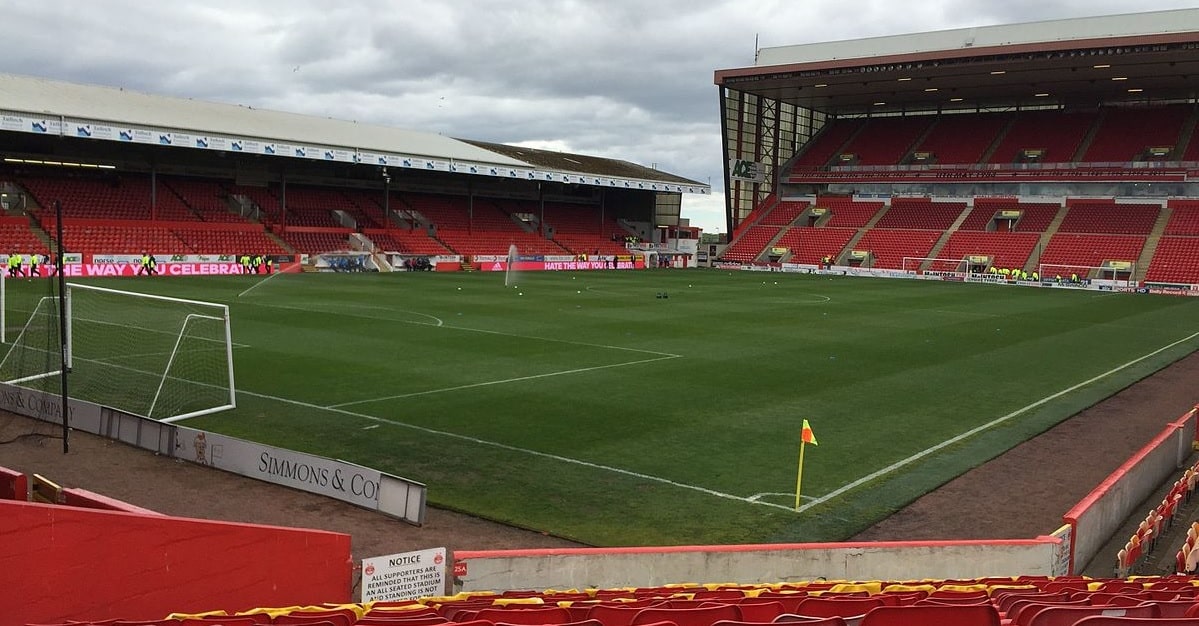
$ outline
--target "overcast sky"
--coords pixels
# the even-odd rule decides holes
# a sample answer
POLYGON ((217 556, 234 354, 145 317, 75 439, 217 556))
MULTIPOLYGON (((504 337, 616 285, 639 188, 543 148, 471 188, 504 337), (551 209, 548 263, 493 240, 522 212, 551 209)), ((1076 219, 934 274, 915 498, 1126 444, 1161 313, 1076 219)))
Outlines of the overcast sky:
POLYGON ((369 122, 461 137, 624 159, 712 184, 713 197, 684 196, 683 215, 709 232, 724 230, 722 159, 714 70, 753 65, 755 35, 764 47, 964 27, 1190 7, 1194 2, 1110 0, 935 0, 920 2, 893 0, 442 0, 204 0, 0 0, 0 71, 369 122))

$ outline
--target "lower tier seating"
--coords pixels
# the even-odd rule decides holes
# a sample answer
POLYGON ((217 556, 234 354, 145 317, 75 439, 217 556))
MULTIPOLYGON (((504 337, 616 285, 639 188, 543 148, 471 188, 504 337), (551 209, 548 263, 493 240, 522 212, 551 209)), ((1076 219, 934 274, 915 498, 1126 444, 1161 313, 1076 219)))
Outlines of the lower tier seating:
POLYGON ((851 228, 827 228, 793 227, 787 231, 779 241, 777 245, 789 248, 791 253, 790 262, 804 264, 819 264, 824 256, 837 257, 848 242, 857 231, 851 228))
MULTIPOLYGON (((1053 236, 1040 259, 1040 264, 1062 266, 1053 269, 1053 273, 1064 276, 1068 273, 1076 273, 1081 277, 1087 276, 1092 268, 1110 260, 1136 262, 1147 239, 1143 236, 1127 235, 1107 235, 1064 233, 1059 233, 1053 236)), ((1044 274, 1048 275, 1050 270, 1044 270, 1044 274)))
POLYGON ((1160 239, 1146 276, 1146 281, 1199 284, 1199 237, 1187 236, 1167 236, 1160 239))
POLYGON ((895 230, 874 228, 868 231, 862 239, 853 248, 857 250, 869 250, 873 257, 873 268, 902 269, 904 257, 926 257, 943 232, 928 230, 895 230))
POLYGON ((960 259, 975 255, 991 256, 992 265, 1003 268, 1023 268, 1039 239, 1039 235, 1035 233, 1021 233, 970 231, 958 231, 951 235, 945 246, 936 255, 941 258, 960 259))

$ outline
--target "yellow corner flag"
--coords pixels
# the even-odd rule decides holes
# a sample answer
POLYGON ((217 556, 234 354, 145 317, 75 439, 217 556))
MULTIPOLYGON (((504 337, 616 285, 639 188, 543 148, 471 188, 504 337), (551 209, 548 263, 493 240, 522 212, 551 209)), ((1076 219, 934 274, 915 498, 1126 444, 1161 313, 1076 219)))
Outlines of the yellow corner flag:
POLYGON ((802 424, 801 435, 801 444, 807 444, 818 445, 816 439, 807 419, 804 419, 802 424))
POLYGON ((802 424, 801 433, 801 441, 798 466, 795 507, 796 511, 800 508, 801 498, 802 477, 804 460, 804 452, 806 444, 818 445, 813 432, 807 419, 804 419, 802 424))

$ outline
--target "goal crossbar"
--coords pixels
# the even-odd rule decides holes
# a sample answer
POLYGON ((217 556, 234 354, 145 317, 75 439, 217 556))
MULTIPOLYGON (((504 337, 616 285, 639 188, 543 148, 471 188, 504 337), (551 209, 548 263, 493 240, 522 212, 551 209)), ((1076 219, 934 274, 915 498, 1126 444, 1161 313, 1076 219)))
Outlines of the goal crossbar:
POLYGON ((49 382, 65 371, 71 375, 73 397, 168 423, 237 407, 229 308, 224 304, 127 291, 67 282, 60 311, 57 297, 40 297, 0 362, 0 381, 46 391, 56 383, 49 382), (65 321, 60 334, 59 317, 65 321))

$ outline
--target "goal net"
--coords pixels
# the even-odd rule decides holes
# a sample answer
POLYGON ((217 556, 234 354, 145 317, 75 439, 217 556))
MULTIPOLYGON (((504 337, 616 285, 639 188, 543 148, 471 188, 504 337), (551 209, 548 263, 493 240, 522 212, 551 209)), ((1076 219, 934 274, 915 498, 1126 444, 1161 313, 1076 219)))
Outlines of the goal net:
POLYGON ((66 334, 60 337, 58 299, 42 297, 19 332, 0 365, 0 381, 57 394, 61 384, 59 376, 65 361, 70 396, 134 414, 169 422, 235 408, 235 394, 229 314, 226 305, 115 290, 88 285, 68 284, 65 293, 66 334))
POLYGON ((1133 277, 1136 272, 1136 262, 1121 262, 1117 261, 1098 266, 1090 266, 1078 264, 1040 264, 1038 269, 1042 281, 1056 282, 1066 284, 1072 282, 1123 287, 1136 286, 1133 277))
POLYGON ((965 275, 972 272, 979 273, 985 270, 985 266, 973 267, 970 258, 945 258, 923 257, 902 257, 902 270, 907 273, 914 274, 924 273, 939 274, 965 275))

